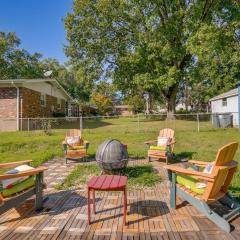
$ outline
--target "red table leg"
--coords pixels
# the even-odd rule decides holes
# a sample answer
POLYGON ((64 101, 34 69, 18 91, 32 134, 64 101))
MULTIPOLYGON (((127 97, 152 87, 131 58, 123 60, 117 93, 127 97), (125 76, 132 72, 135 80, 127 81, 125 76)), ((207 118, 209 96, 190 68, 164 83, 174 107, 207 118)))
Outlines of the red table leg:
POLYGON ((96 214, 95 201, 95 190, 92 191, 93 197, 93 210, 94 214, 96 214))
POLYGON ((91 212, 91 205, 90 207, 91 201, 91 191, 88 187, 88 224, 91 224, 90 216, 91 212))
POLYGON ((127 197, 126 188, 124 188, 123 191, 123 196, 124 194, 123 199, 123 224, 126 225, 126 221, 127 209, 127 197))

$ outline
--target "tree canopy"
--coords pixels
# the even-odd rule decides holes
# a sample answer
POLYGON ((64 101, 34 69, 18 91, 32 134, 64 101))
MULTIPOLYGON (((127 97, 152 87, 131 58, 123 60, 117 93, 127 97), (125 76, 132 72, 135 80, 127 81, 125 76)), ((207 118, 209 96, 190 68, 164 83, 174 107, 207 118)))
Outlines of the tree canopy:
POLYGON ((138 92, 147 92, 155 99, 167 101, 168 116, 174 115, 177 94, 181 85, 187 82, 190 89, 194 89, 197 84, 205 84, 205 100, 217 92, 233 87, 239 80, 239 40, 240 36, 239 25, 239 1, 235 0, 129 0, 101 0, 97 1, 87 0, 75 0, 73 4, 73 12, 69 13, 65 20, 65 26, 69 43, 66 49, 66 53, 71 59, 73 67, 81 70, 83 79, 90 85, 102 78, 111 78, 122 92, 134 95, 138 92))

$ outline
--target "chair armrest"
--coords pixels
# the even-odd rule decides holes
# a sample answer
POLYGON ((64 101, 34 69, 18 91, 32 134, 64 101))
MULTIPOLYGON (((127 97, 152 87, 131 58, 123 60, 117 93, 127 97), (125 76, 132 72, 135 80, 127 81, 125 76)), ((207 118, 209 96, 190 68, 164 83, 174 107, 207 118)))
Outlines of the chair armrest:
POLYGON ((188 169, 183 168, 178 166, 170 165, 166 165, 168 166, 162 166, 166 169, 172 172, 177 173, 188 175, 195 176, 199 178, 200 179, 205 180, 209 182, 214 182, 215 180, 215 176, 209 174, 196 171, 188 169))
POLYGON ((176 142, 177 141, 173 141, 169 143, 168 142, 167 146, 170 146, 175 144, 176 142))
POLYGON ((90 142, 86 140, 84 140, 84 144, 89 144, 90 142))
POLYGON ((205 166, 209 164, 209 162, 200 161, 194 160, 190 160, 187 162, 198 166, 205 166))
POLYGON ((64 141, 62 141, 62 145, 67 145, 67 143, 64 139, 64 141))
POLYGON ((30 163, 34 161, 32 160, 24 160, 22 161, 13 162, 5 163, 1 163, 0 165, 0 169, 11 168, 24 164, 30 163))
POLYGON ((42 172, 46 171, 49 168, 43 167, 39 167, 31 170, 24 171, 19 173, 13 174, 4 174, 0 175, 0 180, 3 180, 15 178, 26 176, 30 176, 35 175, 42 172))
POLYGON ((157 142, 157 140, 148 140, 150 141, 145 141, 144 144, 149 145, 153 144, 157 142))

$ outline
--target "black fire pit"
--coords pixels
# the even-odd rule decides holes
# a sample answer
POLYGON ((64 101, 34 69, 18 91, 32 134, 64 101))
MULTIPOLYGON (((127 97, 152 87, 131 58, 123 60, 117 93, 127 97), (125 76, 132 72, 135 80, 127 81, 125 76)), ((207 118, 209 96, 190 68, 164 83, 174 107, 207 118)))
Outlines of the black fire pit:
POLYGON ((102 143, 98 148, 98 149, 96 153, 96 160, 99 166, 105 173, 118 171, 123 169, 127 166, 128 162, 128 157, 127 146, 123 144, 120 141, 112 139, 114 140, 107 140, 102 143))

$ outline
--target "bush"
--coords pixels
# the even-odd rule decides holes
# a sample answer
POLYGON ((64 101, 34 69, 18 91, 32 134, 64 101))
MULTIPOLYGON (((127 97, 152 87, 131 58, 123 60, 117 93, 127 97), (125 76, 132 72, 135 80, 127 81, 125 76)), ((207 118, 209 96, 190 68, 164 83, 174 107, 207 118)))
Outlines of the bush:
POLYGON ((67 115, 63 112, 53 112, 53 117, 64 117, 67 115))

